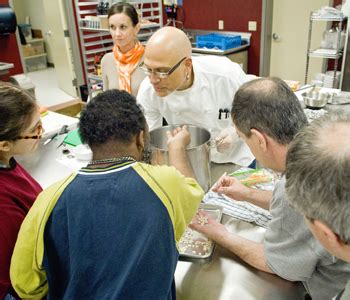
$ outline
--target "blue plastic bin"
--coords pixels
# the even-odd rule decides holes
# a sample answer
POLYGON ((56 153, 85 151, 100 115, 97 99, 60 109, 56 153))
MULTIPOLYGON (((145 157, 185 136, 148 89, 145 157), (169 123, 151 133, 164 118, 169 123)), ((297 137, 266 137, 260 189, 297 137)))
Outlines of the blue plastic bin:
POLYGON ((226 35, 222 34, 212 33, 213 34, 200 35, 196 36, 196 47, 201 48, 207 48, 211 49, 213 48, 217 48, 221 50, 225 50, 241 46, 242 41, 240 35, 226 35))

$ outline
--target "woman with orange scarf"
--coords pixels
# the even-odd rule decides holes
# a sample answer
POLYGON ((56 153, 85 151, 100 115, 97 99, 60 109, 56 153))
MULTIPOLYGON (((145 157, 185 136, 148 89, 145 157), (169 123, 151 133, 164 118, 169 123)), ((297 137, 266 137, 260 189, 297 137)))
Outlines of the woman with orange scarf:
POLYGON ((122 2, 117 2, 108 10, 108 18, 111 35, 114 43, 113 52, 105 54, 101 62, 103 82, 103 90, 114 89, 118 89, 127 91, 136 97, 140 85, 145 76, 145 74, 138 67, 143 58, 144 46, 138 41, 137 37, 140 27, 138 16, 136 9, 130 4, 122 2))

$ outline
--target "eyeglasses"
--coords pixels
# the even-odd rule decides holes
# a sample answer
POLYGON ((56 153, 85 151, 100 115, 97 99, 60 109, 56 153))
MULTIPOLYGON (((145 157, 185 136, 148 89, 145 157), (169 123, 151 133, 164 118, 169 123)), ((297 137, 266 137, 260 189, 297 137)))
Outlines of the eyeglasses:
POLYGON ((184 57, 169 70, 167 72, 163 72, 153 71, 147 68, 143 61, 139 66, 139 68, 143 70, 144 73, 148 76, 154 75, 155 76, 161 79, 164 79, 171 75, 180 65, 183 61, 187 59, 187 57, 184 57))
POLYGON ((37 135, 20 136, 15 139, 17 139, 21 140, 22 139, 41 139, 44 132, 44 129, 41 123, 39 123, 36 128, 37 135))

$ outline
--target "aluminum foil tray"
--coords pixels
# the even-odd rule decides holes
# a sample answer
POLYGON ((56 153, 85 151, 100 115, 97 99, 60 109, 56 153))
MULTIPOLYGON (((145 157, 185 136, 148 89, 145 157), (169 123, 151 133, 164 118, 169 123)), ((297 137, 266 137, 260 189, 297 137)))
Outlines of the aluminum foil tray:
MULTIPOLYGON (((209 239, 205 236, 198 232, 189 228, 187 228, 184 233, 180 240, 178 245, 180 260, 188 260, 207 259, 211 257, 214 251, 215 245, 213 241, 209 239)), ((198 210, 206 212, 211 217, 220 222, 222 217, 222 209, 220 206, 209 204, 201 204, 198 210)))

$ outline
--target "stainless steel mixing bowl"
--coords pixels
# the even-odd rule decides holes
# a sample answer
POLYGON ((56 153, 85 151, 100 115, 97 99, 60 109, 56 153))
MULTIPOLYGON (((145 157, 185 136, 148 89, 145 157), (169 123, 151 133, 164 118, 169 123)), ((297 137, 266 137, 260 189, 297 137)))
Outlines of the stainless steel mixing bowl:
POLYGON ((333 96, 333 94, 329 93, 323 93, 315 91, 310 91, 302 94, 305 106, 307 107, 314 108, 320 108, 324 107, 327 103, 328 102, 330 102, 333 96))

